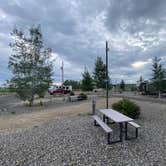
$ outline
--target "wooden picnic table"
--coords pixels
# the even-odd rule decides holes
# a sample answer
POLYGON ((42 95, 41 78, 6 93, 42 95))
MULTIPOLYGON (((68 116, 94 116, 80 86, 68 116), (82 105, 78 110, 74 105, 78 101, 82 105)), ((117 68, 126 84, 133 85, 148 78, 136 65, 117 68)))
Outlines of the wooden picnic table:
POLYGON ((133 119, 125 115, 123 115, 123 114, 112 109, 100 109, 102 110, 98 110, 103 114, 103 121, 105 122, 106 117, 116 123, 119 123, 120 131, 120 137, 119 135, 120 139, 117 141, 114 142, 120 142, 118 141, 122 142, 123 138, 123 130, 125 133, 125 139, 127 139, 127 128, 128 122, 134 121, 133 120, 133 119), (125 124, 125 129, 124 126, 125 124), (123 129, 124 128, 124 131, 123 129))

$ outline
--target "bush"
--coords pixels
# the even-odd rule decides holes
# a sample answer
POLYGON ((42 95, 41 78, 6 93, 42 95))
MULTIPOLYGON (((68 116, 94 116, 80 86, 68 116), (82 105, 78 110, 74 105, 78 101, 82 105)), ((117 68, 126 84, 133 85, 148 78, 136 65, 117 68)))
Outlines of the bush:
POLYGON ((129 100, 125 99, 124 99, 122 100, 121 100, 116 103, 112 104, 112 108, 124 114, 125 115, 126 115, 134 119, 138 118, 140 114, 140 107, 135 103, 129 100))
POLYGON ((74 96, 75 95, 73 91, 71 91, 70 94, 70 96, 74 96))
POLYGON ((87 95, 84 93, 80 93, 79 96, 79 98, 83 99, 81 100, 86 100, 87 99, 87 95))

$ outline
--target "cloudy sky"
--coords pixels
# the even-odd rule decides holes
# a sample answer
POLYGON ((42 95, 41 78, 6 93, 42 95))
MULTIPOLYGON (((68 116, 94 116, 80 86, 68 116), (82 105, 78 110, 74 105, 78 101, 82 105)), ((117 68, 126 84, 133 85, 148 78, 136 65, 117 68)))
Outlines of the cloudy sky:
POLYGON ((24 30, 28 29, 32 25, 40 24, 43 34, 44 43, 46 47, 51 47, 53 51, 53 55, 56 59, 55 66, 55 72, 54 76, 55 82, 61 81, 60 72, 61 61, 64 60, 65 70, 65 79, 81 80, 81 74, 85 67, 92 73, 94 66, 94 62, 97 56, 102 56, 105 62, 105 41, 108 40, 110 49, 109 54, 109 73, 113 82, 117 82, 122 79, 128 82, 135 82, 141 74, 145 78, 151 78, 151 61, 156 56, 161 58, 162 62, 165 67, 166 55, 166 0, 0 0, 0 55, 1 59, 0 66, 0 81, 1 83, 8 79, 12 76, 9 70, 7 69, 8 59, 12 52, 9 46, 11 39, 10 33, 15 26, 24 30))

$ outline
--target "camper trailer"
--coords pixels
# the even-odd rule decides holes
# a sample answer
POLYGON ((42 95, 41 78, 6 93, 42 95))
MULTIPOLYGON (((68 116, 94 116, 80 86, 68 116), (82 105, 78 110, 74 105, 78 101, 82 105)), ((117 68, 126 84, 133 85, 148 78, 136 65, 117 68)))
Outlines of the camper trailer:
POLYGON ((48 89, 48 93, 49 91, 50 95, 59 94, 67 94, 71 92, 72 90, 72 86, 64 86, 66 85, 61 86, 55 85, 57 86, 52 86, 48 89))
MULTIPOLYGON (((149 81, 144 81, 139 83, 138 82, 137 87, 139 92, 144 95, 157 95, 158 94, 158 90, 154 87, 153 83, 149 81)), ((162 89, 161 93, 165 94, 166 92, 166 80, 163 81, 162 89)))

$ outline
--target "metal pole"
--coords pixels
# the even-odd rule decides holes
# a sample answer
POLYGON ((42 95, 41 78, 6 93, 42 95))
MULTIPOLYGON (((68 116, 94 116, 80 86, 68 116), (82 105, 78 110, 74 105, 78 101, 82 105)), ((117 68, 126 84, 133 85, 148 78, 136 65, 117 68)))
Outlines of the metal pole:
POLYGON ((63 88, 64 78, 64 64, 62 60, 61 73, 62 71, 62 86, 63 88))
POLYGON ((106 41, 106 107, 108 110, 108 93, 109 85, 108 82, 109 84, 108 75, 108 49, 109 51, 108 46, 108 41, 106 41))
POLYGON ((96 101, 95 97, 93 97, 92 102, 92 115, 95 115, 96 113, 96 101))

